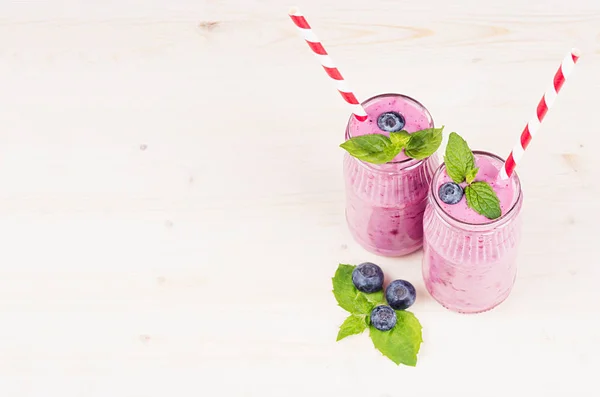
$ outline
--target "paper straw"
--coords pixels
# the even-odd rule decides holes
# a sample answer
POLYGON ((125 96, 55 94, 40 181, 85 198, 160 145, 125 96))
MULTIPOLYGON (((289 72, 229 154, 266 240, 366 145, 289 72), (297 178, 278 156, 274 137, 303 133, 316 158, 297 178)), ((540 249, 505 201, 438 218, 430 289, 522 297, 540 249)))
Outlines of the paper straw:
POLYGON ((310 48, 316 56, 327 74, 334 82, 343 99, 351 106, 352 112, 356 119, 360 121, 367 121, 367 114, 346 82, 319 40, 306 20, 297 7, 292 7, 288 13, 294 23, 298 28, 310 48))
POLYGON ((565 57, 554 77, 553 83, 547 90, 537 106, 535 115, 530 120, 521 134, 519 142, 516 144, 507 158, 499 176, 503 180, 509 179, 513 173, 517 165, 521 160, 527 147, 538 130, 548 111, 554 103, 557 96, 566 80, 567 80, 580 56, 580 51, 577 49, 572 49, 565 57))

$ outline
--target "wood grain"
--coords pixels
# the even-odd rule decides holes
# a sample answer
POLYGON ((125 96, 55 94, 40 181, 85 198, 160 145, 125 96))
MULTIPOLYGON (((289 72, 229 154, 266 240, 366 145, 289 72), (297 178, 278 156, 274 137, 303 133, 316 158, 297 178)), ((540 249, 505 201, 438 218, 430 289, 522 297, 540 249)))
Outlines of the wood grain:
POLYGON ((345 225, 340 143, 349 112, 287 18, 287 3, 273 0, 172 0, 8 2, 0 3, 0 127, 0 395, 14 397, 283 396, 418 396, 593 395, 600 354, 598 315, 600 308, 597 231, 600 220, 596 116, 600 85, 600 3, 593 0, 508 0, 501 2, 424 0, 416 2, 386 0, 330 2, 307 0, 298 3, 360 99, 383 92, 402 92, 421 100, 438 123, 467 137, 472 147, 507 155, 565 53, 576 45, 584 54, 518 169, 525 191, 525 223, 517 284, 511 297, 493 312, 467 317, 445 311, 426 294, 420 275, 421 252, 402 259, 375 258, 353 242, 345 225), (395 367, 372 348, 367 334, 334 343, 343 314, 332 298, 330 278, 339 262, 356 263, 368 260, 380 263, 391 277, 414 281, 420 295, 414 310, 424 326, 424 340, 417 368, 395 367))

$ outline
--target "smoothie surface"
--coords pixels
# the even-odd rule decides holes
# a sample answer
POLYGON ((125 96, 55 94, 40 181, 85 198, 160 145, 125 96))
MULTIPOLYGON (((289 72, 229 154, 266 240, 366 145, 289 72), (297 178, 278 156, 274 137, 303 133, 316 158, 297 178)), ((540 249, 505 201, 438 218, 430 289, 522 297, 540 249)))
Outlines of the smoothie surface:
MULTIPOLYGON (((368 116, 367 121, 361 122, 352 117, 348 125, 348 130, 350 138, 369 134, 383 134, 389 137, 389 133, 384 131, 379 128, 377 121, 380 115, 386 112, 397 112, 404 118, 405 124, 402 129, 410 133, 433 127, 433 122, 429 113, 422 105, 410 98, 393 94, 385 94, 373 98, 363 104, 368 116)), ((403 161, 409 158, 402 152, 394 158, 393 162, 403 161)))
MULTIPOLYGON (((480 167, 475 181, 484 181, 490 184, 500 200, 500 207, 503 215, 512 208, 518 198, 516 182, 512 179, 505 181, 498 180, 498 175, 503 163, 496 158, 480 154, 474 154, 476 167, 480 167)), ((492 222, 491 220, 473 210, 468 206, 464 195, 457 204, 446 204, 439 199, 438 193, 440 186, 447 182, 453 182, 444 167, 440 175, 435 183, 435 190, 436 200, 444 211, 452 217, 463 222, 473 224, 482 224, 492 222)), ((466 182, 459 184, 464 189, 466 186, 466 182)))

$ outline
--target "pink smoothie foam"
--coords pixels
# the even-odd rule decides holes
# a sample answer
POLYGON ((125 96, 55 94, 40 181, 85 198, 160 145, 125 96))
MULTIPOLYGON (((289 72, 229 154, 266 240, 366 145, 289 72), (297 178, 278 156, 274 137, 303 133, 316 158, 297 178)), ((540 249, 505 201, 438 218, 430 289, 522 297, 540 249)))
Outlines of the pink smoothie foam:
MULTIPOLYGON (((346 217, 351 234, 364 248, 376 254, 387 256, 403 256, 422 247, 423 233, 423 215, 427 202, 427 194, 432 175, 438 164, 438 157, 434 155, 422 161, 411 159, 401 153, 390 164, 376 165, 360 161, 346 153, 344 159, 344 170, 346 190, 346 217)), ((368 115, 368 120, 362 123, 357 121, 352 117, 347 125, 346 138, 369 134, 388 134, 378 128, 377 119, 382 113, 394 111, 402 115, 405 120, 404 130, 410 133, 433 127, 433 122, 427 110, 420 104, 411 98, 395 94, 385 94, 370 99, 363 103, 368 115)))
POLYGON ((447 308, 461 313, 475 313, 490 310, 505 300, 512 289, 516 275, 516 258, 520 239, 522 194, 519 181, 516 174, 508 182, 498 182, 496 177, 504 161, 495 156, 481 152, 475 152, 475 162, 480 170, 475 181, 486 181, 494 188, 500 200, 502 212, 501 217, 495 220, 488 219, 468 207, 465 198, 455 205, 444 204, 438 197, 437 191, 442 184, 451 180, 442 166, 435 176, 429 196, 429 202, 424 215, 424 242, 423 275, 426 287, 435 300, 447 308))

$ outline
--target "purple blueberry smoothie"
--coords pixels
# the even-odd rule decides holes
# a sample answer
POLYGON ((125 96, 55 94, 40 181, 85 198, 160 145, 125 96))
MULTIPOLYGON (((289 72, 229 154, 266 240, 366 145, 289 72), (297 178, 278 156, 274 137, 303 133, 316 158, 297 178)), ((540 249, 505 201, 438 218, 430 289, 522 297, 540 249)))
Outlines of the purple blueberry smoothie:
MULTIPOLYGON (((423 215, 427 202, 427 195, 432 176, 439 163, 435 154, 424 160, 416 160, 408 157, 402 152, 391 162, 380 165, 364 162, 346 153, 344 159, 344 171, 346 191, 346 215, 348 226, 352 235, 359 244, 372 253, 385 256, 402 256, 417 250, 422 246, 423 236, 423 215)), ((402 123, 402 129, 410 133, 429 128, 433 128, 434 124, 430 114, 424 106, 410 97, 398 94, 383 94, 369 99, 362 104, 368 115, 368 121, 360 122, 351 116, 346 131, 346 139, 368 134, 389 134, 380 128, 381 123, 402 123)))
POLYGON ((463 313, 475 313, 490 310, 505 300, 511 292, 516 276, 516 261, 521 229, 521 210, 523 197, 518 177, 515 172, 512 178, 506 181, 499 181, 497 176, 504 162, 501 158, 489 153, 474 151, 475 166, 480 168, 476 180, 488 182, 496 193, 500 201, 501 217, 491 220, 476 212, 467 205, 464 195, 457 204, 445 204, 438 196, 439 187, 451 180, 443 164, 435 173, 429 194, 429 200, 424 217, 424 242, 423 275, 426 287, 433 298, 448 309, 463 313))

